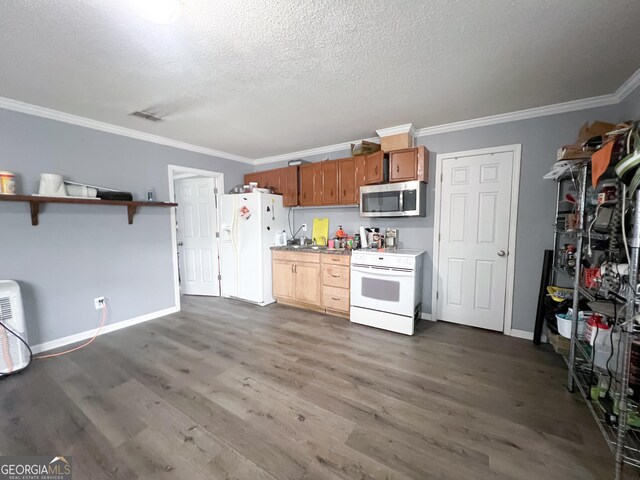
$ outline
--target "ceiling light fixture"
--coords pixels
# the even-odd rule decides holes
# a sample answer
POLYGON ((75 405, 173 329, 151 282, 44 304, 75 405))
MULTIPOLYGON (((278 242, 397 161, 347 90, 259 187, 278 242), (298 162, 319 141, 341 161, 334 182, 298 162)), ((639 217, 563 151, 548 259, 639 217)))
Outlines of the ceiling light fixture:
POLYGON ((179 16, 183 6, 182 1, 178 0, 134 0, 133 5, 140 16, 149 21, 157 24, 161 24, 165 25, 173 23, 179 16))

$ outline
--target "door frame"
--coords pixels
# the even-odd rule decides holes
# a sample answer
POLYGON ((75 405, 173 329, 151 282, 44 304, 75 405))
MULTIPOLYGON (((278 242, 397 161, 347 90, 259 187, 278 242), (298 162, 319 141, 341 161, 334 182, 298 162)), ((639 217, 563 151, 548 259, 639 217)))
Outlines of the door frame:
POLYGON ((441 216, 442 174, 443 162, 448 159, 509 152, 513 154, 513 165, 511 183, 511 197, 509 221, 509 240, 508 245, 507 268, 503 333, 512 336, 521 336, 517 330, 512 330, 513 302, 515 274, 516 240, 520 178, 521 155, 522 145, 517 144, 439 154, 436 157, 436 176, 434 214, 434 247, 432 277, 432 320, 437 321, 438 303, 443 296, 438 297, 438 283, 440 252, 440 243, 438 239, 441 232, 441 216))
MULTIPOLYGON (((175 194, 174 181, 187 178, 196 177, 209 177, 214 179, 215 188, 217 189, 216 200, 216 213, 218 221, 216 223, 216 231, 218 239, 218 252, 220 252, 219 246, 220 221, 220 203, 217 197, 224 192, 224 173, 168 164, 168 171, 169 193, 170 202, 176 202, 175 194)), ((179 309, 181 308, 180 297, 179 270, 177 248, 178 248, 177 241, 176 214, 177 208, 171 208, 170 220, 171 224, 171 241, 174 281, 174 293, 176 305, 179 309)), ((219 261, 218 263, 218 273, 219 271, 219 261)))

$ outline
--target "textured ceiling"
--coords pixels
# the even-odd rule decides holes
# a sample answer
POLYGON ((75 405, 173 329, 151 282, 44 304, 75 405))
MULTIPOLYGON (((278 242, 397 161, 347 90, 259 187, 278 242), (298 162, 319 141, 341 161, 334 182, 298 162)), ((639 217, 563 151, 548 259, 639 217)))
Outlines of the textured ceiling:
POLYGON ((184 0, 185 9, 176 23, 166 26, 151 24, 133 13, 129 0, 3 0, 0 4, 0 96, 252 158, 258 158, 373 136, 376 129, 412 122, 419 128, 605 94, 614 92, 640 65, 640 11, 637 0, 518 0, 394 0, 302 1, 280 0, 184 0), (127 115, 133 110, 149 109, 167 120, 153 124, 127 115))

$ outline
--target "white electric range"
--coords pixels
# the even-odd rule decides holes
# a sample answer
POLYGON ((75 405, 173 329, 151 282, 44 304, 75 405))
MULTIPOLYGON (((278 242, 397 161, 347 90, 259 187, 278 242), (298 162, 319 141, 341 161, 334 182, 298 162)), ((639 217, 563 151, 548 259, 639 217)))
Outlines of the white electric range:
POLYGON ((423 262, 425 250, 398 249, 389 251, 361 250, 353 251, 351 259, 351 298, 350 321, 356 323, 370 326, 408 335, 414 335, 415 323, 421 312, 422 292, 423 262))

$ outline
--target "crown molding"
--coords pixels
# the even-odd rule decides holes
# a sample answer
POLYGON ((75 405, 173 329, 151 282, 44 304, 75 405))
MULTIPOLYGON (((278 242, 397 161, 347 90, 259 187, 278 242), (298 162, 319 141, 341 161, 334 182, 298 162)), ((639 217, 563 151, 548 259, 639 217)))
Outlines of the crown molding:
MULTIPOLYGON (((353 140, 355 141, 342 143, 321 147, 293 152, 285 154, 261 158, 254 161, 254 165, 262 165, 277 162, 303 158, 309 156, 330 153, 338 151, 347 150, 351 149, 351 144, 362 140, 353 140)), ((380 143, 380 139, 377 137, 363 139, 370 142, 380 143)))
MULTIPOLYGON (((96 130, 202 154, 218 158, 226 159, 256 166, 277 162, 336 152, 349 149, 351 144, 358 140, 304 150, 278 155, 255 159, 192 144, 119 126, 34 105, 3 97, 0 97, 0 108, 58 121, 96 130)), ((640 86, 640 68, 612 94, 604 95, 501 114, 417 129, 411 123, 378 130, 375 132, 382 137, 402 133, 410 133, 415 137, 425 136, 487 126, 504 123, 618 104, 640 86)), ((377 143, 381 142, 380 137, 372 137, 364 140, 377 143)))
POLYGON ((635 71, 633 75, 626 81, 616 90, 615 94, 619 101, 623 100, 637 88, 640 84, 640 68, 635 71))
POLYGON ((164 137, 103 122, 92 120, 88 118, 70 114, 26 103, 3 97, 0 97, 0 108, 58 121, 113 134, 193 152, 224 159, 250 164, 254 164, 253 160, 242 156, 216 150, 164 137))
POLYGON ((412 122, 407 124, 402 125, 381 129, 375 131, 379 137, 385 137, 400 134, 409 133, 413 136, 415 136, 416 131, 415 127, 412 122))
POLYGON ((419 137, 462 130, 534 118, 576 111, 593 108, 614 105, 620 102, 616 94, 609 94, 600 96, 566 102, 507 113, 456 122, 418 129, 415 136, 419 137))

